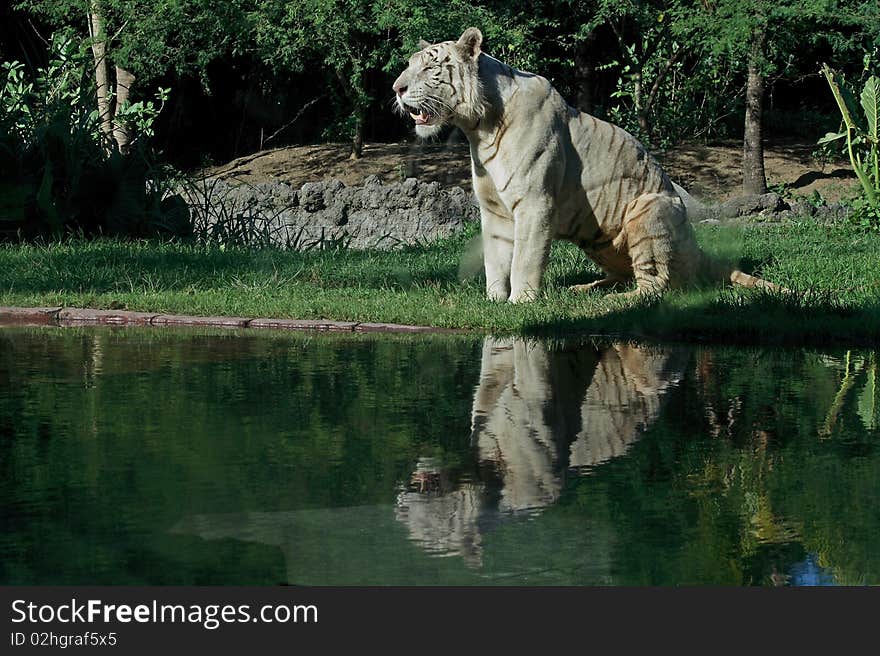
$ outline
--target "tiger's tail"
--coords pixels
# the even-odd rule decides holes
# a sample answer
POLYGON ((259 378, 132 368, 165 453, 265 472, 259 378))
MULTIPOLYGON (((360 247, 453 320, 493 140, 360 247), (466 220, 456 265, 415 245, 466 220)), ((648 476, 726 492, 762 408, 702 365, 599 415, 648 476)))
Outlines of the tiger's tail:
MULTIPOLYGON (((704 254, 705 267, 710 273, 710 277, 724 282, 728 282, 735 286, 747 288, 759 288, 780 293, 791 293, 790 290, 777 284, 749 274, 721 263, 704 254)), ((673 182, 673 187, 684 203, 690 221, 699 216, 705 211, 705 206, 698 200, 693 197, 679 185, 673 182)))
POLYGON ((735 286, 739 286, 747 288, 759 288, 781 293, 791 293, 789 290, 777 284, 746 273, 738 269, 732 269, 726 278, 735 286))
POLYGON ((703 264, 703 279, 707 282, 712 281, 728 283, 734 286, 753 289, 757 288, 777 293, 790 294, 791 290, 759 277, 746 273, 739 269, 719 261, 702 252, 703 264))

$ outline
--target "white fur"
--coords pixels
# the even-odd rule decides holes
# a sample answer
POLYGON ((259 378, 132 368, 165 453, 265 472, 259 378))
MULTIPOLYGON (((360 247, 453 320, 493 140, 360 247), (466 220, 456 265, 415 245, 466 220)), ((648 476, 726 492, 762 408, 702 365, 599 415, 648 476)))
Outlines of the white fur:
POLYGON ((481 52, 482 35, 470 27, 457 42, 450 41, 430 46, 412 56, 408 69, 395 81, 399 109, 406 114, 405 105, 436 113, 436 122, 415 128, 420 136, 434 136, 447 122, 461 128, 470 142, 474 191, 480 204, 487 295, 492 299, 516 302, 531 300, 539 293, 553 238, 573 241, 606 272, 607 278, 576 289, 591 289, 635 278, 639 293, 656 292, 691 281, 703 260, 685 213, 686 192, 674 187, 658 164, 637 140, 620 128, 570 108, 545 78, 513 68, 481 52), (456 66, 451 85, 442 82, 450 64, 456 66))

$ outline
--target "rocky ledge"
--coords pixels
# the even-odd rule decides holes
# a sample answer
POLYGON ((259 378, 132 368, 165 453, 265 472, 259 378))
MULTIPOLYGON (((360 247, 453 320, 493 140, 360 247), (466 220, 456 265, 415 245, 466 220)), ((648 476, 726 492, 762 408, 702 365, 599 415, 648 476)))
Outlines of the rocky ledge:
POLYGON ((377 176, 368 176, 360 186, 346 186, 339 180, 306 183, 299 190, 281 181, 256 184, 235 184, 216 178, 206 179, 180 192, 187 204, 195 233, 224 242, 241 242, 276 245, 304 250, 337 246, 359 249, 376 249, 387 250, 407 245, 422 244, 458 233, 467 223, 478 219, 479 214, 470 194, 458 187, 442 188, 437 182, 423 183, 412 177, 399 183, 383 184, 377 176))
MULTIPOLYGON (((460 187, 445 188, 434 182, 423 182, 411 177, 399 183, 383 184, 377 175, 366 177, 361 185, 347 186, 338 180, 305 183, 299 190, 281 181, 253 184, 236 183, 217 178, 208 178, 179 192, 186 203, 195 234, 213 242, 273 245, 302 250, 338 247, 386 250, 429 242, 454 235, 471 222, 480 220, 475 198, 460 187)), ((798 217, 828 223, 845 220, 851 210, 842 204, 818 204, 803 200, 789 204, 778 193, 741 196, 716 204, 703 204, 689 216, 693 222, 710 224, 757 219, 772 223, 798 217)))
POLYGON ((794 201, 790 204, 774 191, 760 195, 747 195, 739 196, 717 204, 705 204, 691 214, 691 221, 702 223, 719 223, 742 220, 750 218, 759 218, 768 222, 781 221, 796 218, 812 219, 821 223, 833 223, 847 219, 851 211, 850 207, 837 203, 815 203, 805 200, 794 201))

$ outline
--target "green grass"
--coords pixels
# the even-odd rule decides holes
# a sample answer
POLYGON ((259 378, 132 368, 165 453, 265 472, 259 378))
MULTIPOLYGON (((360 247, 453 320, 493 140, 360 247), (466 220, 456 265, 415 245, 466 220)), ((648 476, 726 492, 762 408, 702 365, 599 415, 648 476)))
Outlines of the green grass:
POLYGON ((856 233, 846 227, 794 223, 776 226, 698 227, 698 238, 706 251, 798 292, 785 296, 719 287, 669 293, 661 299, 626 304, 605 298, 604 293, 573 294, 564 287, 598 278, 597 269, 576 249, 564 243, 555 243, 541 299, 521 306, 485 300, 473 232, 432 246, 393 252, 326 251, 322 252, 204 248, 178 243, 67 240, 43 245, 0 245, 0 305, 108 308, 170 313, 375 321, 474 329, 483 332, 555 335, 586 333, 657 339, 706 339, 743 342, 880 342, 880 235, 856 233))

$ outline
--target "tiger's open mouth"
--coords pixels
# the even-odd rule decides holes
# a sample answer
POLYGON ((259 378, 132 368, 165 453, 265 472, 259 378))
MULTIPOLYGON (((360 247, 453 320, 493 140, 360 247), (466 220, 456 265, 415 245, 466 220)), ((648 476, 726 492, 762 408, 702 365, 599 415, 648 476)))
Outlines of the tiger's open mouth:
POLYGON ((429 125, 436 121, 437 116, 425 110, 403 103, 402 104, 404 109, 411 117, 414 121, 416 125, 429 125))

